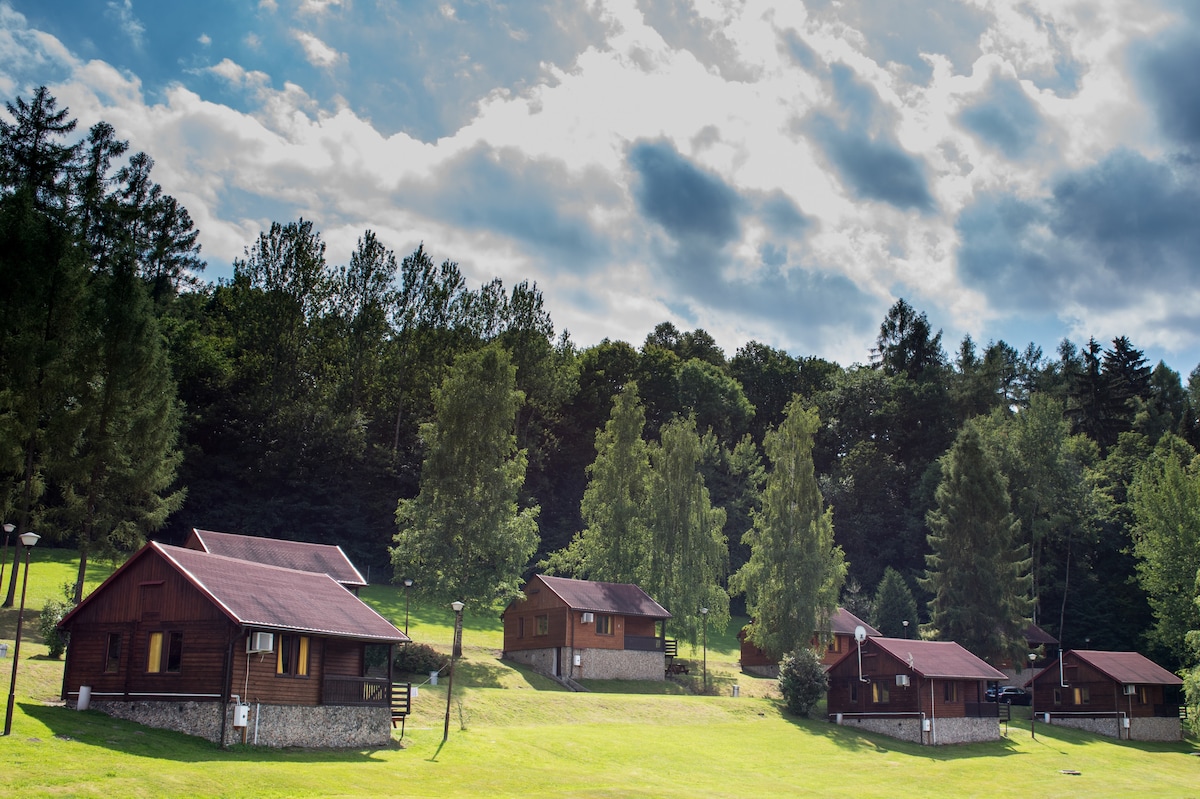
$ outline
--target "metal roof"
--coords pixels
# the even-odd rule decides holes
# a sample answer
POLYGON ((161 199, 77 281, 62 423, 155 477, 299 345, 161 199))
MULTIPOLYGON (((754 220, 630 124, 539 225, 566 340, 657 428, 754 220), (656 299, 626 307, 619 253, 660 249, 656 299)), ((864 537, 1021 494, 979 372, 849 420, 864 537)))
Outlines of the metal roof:
POLYGON ((908 666, 917 674, 926 678, 955 679, 1006 680, 1006 675, 988 664, 955 642, 948 642, 876 637, 867 639, 866 646, 874 645, 900 662, 908 666))
POLYGON ((586 611, 629 616, 639 616, 660 619, 670 618, 671 614, 636 585, 630 584, 599 582, 543 575, 536 575, 529 581, 539 580, 573 610, 586 611))
POLYGON ((868 636, 875 637, 882 635, 879 631, 839 605, 830 619, 830 627, 832 634, 853 635, 857 626, 863 626, 868 636))
POLYGON ((242 535, 197 529, 193 529, 187 547, 218 555, 303 571, 323 573, 346 585, 360 587, 368 584, 339 546, 242 535))
POLYGON ((1067 654, 1073 654, 1081 661, 1089 665, 1117 682, 1124 684, 1144 684, 1183 685, 1182 679, 1139 653, 1127 651, 1070 650, 1067 654))

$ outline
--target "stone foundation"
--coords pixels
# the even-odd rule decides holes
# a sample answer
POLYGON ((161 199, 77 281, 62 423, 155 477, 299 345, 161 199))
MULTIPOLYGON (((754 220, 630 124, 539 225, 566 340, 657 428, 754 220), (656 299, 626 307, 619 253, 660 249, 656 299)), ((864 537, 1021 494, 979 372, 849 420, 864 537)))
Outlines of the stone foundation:
POLYGON ((945 718, 932 720, 932 731, 922 734, 920 718, 872 718, 844 717, 840 724, 914 743, 944 745, 992 741, 1001 739, 998 721, 994 718, 945 718))
MULTIPOLYGON (((561 676, 577 679, 665 680, 665 659, 662 652, 654 651, 622 650, 593 648, 589 649, 562 647, 561 676), (575 654, 580 657, 579 666, 572 665, 575 654)), ((553 648, 510 651, 504 653, 504 657, 532 668, 536 671, 546 674, 553 674, 556 652, 553 648)))
MULTIPOLYGON (((245 729, 246 743, 274 747, 347 748, 376 748, 391 744, 391 713, 389 707, 253 705, 249 709, 249 721, 245 729)), ((115 717, 157 728, 175 731, 204 738, 215 743, 220 742, 221 708, 225 708, 225 745, 243 743, 243 730, 233 726, 233 706, 214 702, 132 701, 126 702, 92 700, 91 708, 115 717)))
MULTIPOLYGON (((1182 740, 1182 729, 1179 718, 1169 717, 1136 717, 1131 719, 1129 729, 1124 728, 1121 720, 1113 717, 1098 717, 1055 715, 1051 713, 1049 724, 1053 726, 1062 726, 1112 738, 1147 741, 1157 741, 1172 742, 1182 740)), ((1037 721, 1044 724, 1040 712, 1037 721)))
POLYGON ((779 675, 779 665, 754 665, 752 666, 743 666, 742 671, 748 674, 769 678, 777 678, 779 675))

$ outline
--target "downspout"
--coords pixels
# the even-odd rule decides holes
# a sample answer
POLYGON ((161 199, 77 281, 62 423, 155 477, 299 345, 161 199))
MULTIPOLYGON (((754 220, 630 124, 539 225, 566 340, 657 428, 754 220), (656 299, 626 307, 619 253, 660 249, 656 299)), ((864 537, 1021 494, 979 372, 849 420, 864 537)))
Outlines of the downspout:
POLYGON ((936 714, 935 679, 930 679, 931 693, 930 724, 930 743, 936 745, 936 714))
POLYGON ((567 617, 570 636, 569 659, 569 672, 568 679, 574 680, 574 661, 575 657, 574 638, 575 620, 573 611, 568 606, 567 611, 567 617))
POLYGON ((228 644, 222 675, 221 706, 221 717, 219 747, 223 749, 227 746, 225 742, 228 706, 231 694, 232 666, 234 645, 238 638, 231 637, 228 644))

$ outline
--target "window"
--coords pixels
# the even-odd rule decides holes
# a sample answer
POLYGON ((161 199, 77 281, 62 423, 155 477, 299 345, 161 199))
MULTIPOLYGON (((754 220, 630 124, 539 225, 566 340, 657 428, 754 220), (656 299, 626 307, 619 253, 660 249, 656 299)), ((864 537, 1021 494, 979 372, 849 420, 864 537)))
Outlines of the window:
POLYGON ((1151 703, 1149 686, 1139 686, 1137 690, 1138 703, 1143 705, 1151 703))
POLYGON ((1074 704, 1079 705, 1085 705, 1090 704, 1090 688, 1087 686, 1073 688, 1074 696, 1074 704))
POLYGON ((597 634, 602 635, 613 635, 613 617, 610 615, 604 615, 598 614, 595 618, 595 629, 597 634))
POLYGON ((525 632, 525 617, 521 616, 522 617, 518 617, 517 638, 524 638, 525 632))
POLYGON ((118 673, 120 669, 121 651, 122 636, 121 633, 109 633, 107 639, 104 673, 118 673))
POLYGON ((1061 688, 1055 688, 1053 691, 1053 702, 1056 706, 1062 704, 1062 692, 1061 688))
POLYGON ((890 699, 890 694, 888 682, 878 681, 872 682, 872 699, 874 703, 879 704, 889 703, 890 699))
POLYGON ((859 686, 859 682, 857 678, 854 678, 850 684, 850 701, 856 704, 859 700, 858 692, 859 686))
POLYGON ((943 683, 944 689, 944 701, 949 703, 958 701, 958 683, 956 682, 947 681, 943 683))
POLYGON ((827 645, 827 651, 832 653, 841 652, 842 650, 842 637, 835 635, 829 641, 827 645))
POLYGON ((545 614, 539 615, 535 618, 535 636, 543 636, 548 635, 549 622, 548 615, 545 614))
POLYGON ((309 672, 309 636, 281 635, 277 652, 277 663, 276 674, 283 676, 307 677, 309 672))
POLYGON ((149 633, 147 656, 147 673, 180 673, 182 656, 182 632, 159 632, 149 633))

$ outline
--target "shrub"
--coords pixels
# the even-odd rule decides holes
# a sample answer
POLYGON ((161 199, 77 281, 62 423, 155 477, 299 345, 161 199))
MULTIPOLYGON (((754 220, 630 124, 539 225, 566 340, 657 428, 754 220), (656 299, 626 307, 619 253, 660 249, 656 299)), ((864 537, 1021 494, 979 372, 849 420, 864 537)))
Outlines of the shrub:
POLYGON ((58 629, 57 624, 74 606, 73 602, 51 599, 44 604, 39 621, 39 630, 44 643, 48 648, 48 657, 55 659, 60 658, 66 649, 70 634, 58 629))
POLYGON ((433 671, 439 671, 449 664, 449 656, 438 651, 426 644, 409 643, 402 646, 399 650, 394 662, 395 669, 401 673, 414 674, 427 674, 433 671))
POLYGON ((816 704, 827 689, 827 678, 817 654, 811 648, 803 647, 783 656, 780 664, 779 685, 789 712, 798 716, 806 716, 816 704))

